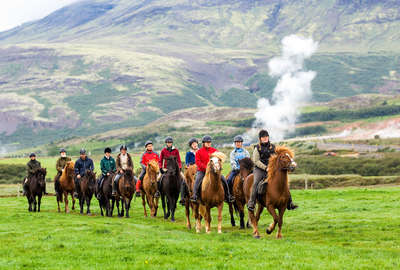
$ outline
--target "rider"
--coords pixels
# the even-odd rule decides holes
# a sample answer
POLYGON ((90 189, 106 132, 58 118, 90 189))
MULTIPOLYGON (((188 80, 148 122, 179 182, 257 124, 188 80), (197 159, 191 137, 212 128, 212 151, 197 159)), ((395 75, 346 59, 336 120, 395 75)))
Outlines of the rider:
POLYGON ((243 147, 243 140, 242 136, 239 135, 234 137, 235 148, 230 154, 230 163, 232 170, 227 180, 228 184, 231 189, 231 194, 232 192, 233 182, 235 178, 239 173, 240 169, 240 166, 239 161, 244 158, 249 158, 250 156, 249 152, 245 149, 243 147))
MULTIPOLYGON (((198 150, 198 140, 195 138, 191 138, 188 143, 190 149, 186 154, 185 163, 188 168, 191 165, 195 164, 195 155, 198 150)), ((181 198, 179 202, 181 205, 185 205, 185 198, 188 193, 188 189, 186 183, 183 181, 182 181, 180 194, 181 192, 181 198)))
MULTIPOLYGON (((102 185, 105 178, 116 172, 116 163, 114 159, 111 155, 112 150, 110 149, 112 148, 107 147, 104 151, 104 156, 100 163, 100 166, 102 174, 99 181, 98 182, 98 190, 102 190, 102 185)), ((97 197, 100 201, 101 197, 101 192, 98 192, 97 197)))
MULTIPOLYGON (((142 170, 136 185, 136 196, 140 196, 140 191, 142 182, 144 178, 146 172, 146 168, 148 164, 151 160, 155 160, 159 163, 159 157, 158 153, 154 152, 153 149, 153 145, 152 141, 147 141, 145 144, 146 151, 142 154, 141 158, 140 163, 142 170)), ((159 191, 158 194, 156 195, 159 195, 159 191)))
POLYGON ((85 149, 81 149, 80 152, 80 157, 75 163, 74 169, 75 173, 75 188, 74 197, 78 199, 78 191, 80 191, 80 180, 85 174, 87 169, 88 170, 93 171, 94 169, 94 164, 92 160, 88 157, 87 157, 85 149))
MULTIPOLYGON (((208 162, 209 162, 211 154, 219 150, 212 147, 211 148, 211 144, 212 138, 207 135, 202 138, 203 147, 197 151, 195 156, 197 168, 196 178, 194 187, 194 191, 190 201, 197 202, 198 196, 203 178, 204 178, 208 162)), ((228 202, 233 202, 234 198, 229 192, 229 188, 225 178, 222 174, 221 176, 221 180, 223 184, 225 195, 225 200, 228 202)))
POLYGON ((120 148, 120 152, 117 157, 116 162, 117 174, 113 181, 112 190, 112 196, 116 196, 117 187, 119 178, 122 176, 125 170, 134 170, 134 167, 133 162, 131 156, 127 151, 127 146, 123 144, 120 148))
MULTIPOLYGON (((171 156, 175 156, 177 159, 178 165, 180 170, 182 169, 182 165, 180 157, 179 150, 174 147, 173 144, 173 138, 169 136, 165 139, 166 147, 161 151, 160 156, 159 165, 161 173, 162 174, 159 181, 158 182, 158 194, 160 189, 161 190, 162 181, 164 176, 167 171, 167 158, 171 156)), ((184 176, 181 176, 182 180, 183 179, 182 177, 184 176)))
POLYGON ((67 163, 67 162, 71 161, 71 158, 67 156, 66 150, 63 148, 61 149, 60 150, 60 157, 57 161, 56 166, 57 174, 55 178, 55 191, 58 192, 59 190, 59 180, 65 167, 67 163))
MULTIPOLYGON (((27 165, 27 177, 24 179, 23 184, 23 194, 26 195, 28 188, 28 180, 35 174, 37 170, 41 168, 41 165, 39 161, 37 160, 36 159, 36 154, 34 153, 29 154, 30 160, 26 165, 27 165)), ((46 192, 46 184, 44 187, 44 193, 45 195, 49 194, 46 192)))
MULTIPOLYGON (((254 147, 253 156, 253 161, 255 165, 254 172, 254 181, 252 186, 252 190, 250 198, 248 202, 248 208, 250 211, 254 211, 258 185, 262 180, 267 179, 268 173, 268 167, 269 159, 275 152, 275 145, 269 142, 269 133, 265 130, 261 130, 259 133, 259 143, 254 147)), ((290 195, 289 202, 287 208, 290 210, 296 209, 298 206, 294 205, 290 195)))

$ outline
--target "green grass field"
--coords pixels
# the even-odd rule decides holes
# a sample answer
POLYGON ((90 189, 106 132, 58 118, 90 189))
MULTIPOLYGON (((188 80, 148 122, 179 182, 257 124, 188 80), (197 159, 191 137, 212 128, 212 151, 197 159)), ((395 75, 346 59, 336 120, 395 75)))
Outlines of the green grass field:
MULTIPOLYGON (((400 269, 400 187, 367 189, 363 188, 293 191, 293 197, 300 206, 299 210, 287 212, 284 219, 283 240, 277 240, 272 236, 263 235, 261 241, 252 238, 250 229, 242 230, 230 226, 226 204, 224 208, 223 231, 221 235, 216 233, 216 210, 213 211, 212 233, 208 235, 203 232, 199 234, 185 228, 183 207, 179 207, 176 224, 159 218, 144 218, 139 200, 133 201, 132 218, 106 218, 99 216, 99 210, 95 201, 93 207, 94 216, 80 216, 76 210, 71 214, 57 213, 55 197, 45 197, 41 213, 28 213, 26 198, 0 198, 0 269, 251 269, 269 269, 273 267, 281 269, 400 269)), ((260 222, 260 228, 263 232, 271 219, 265 212, 260 222)))

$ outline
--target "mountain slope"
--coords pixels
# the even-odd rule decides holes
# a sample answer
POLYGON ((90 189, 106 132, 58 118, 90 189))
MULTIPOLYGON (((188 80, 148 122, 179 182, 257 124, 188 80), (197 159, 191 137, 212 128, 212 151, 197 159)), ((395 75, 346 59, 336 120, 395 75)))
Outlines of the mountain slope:
POLYGON ((195 107, 199 108, 225 106, 237 108, 255 108, 258 97, 270 97, 276 81, 268 76, 267 60, 278 53, 280 41, 284 36, 292 33, 312 37, 321 43, 319 53, 306 63, 307 67, 317 71, 318 75, 313 83, 314 101, 324 101, 366 93, 396 94, 400 89, 399 45, 400 41, 400 2, 391 0, 378 1, 374 0, 271 0, 267 1, 249 0, 186 1, 180 0, 119 0, 82 1, 63 8, 38 21, 29 23, 0 34, 0 140, 4 143, 22 142, 32 130, 37 134, 28 143, 38 144, 66 137, 84 136, 119 128, 141 126, 179 110, 195 107))

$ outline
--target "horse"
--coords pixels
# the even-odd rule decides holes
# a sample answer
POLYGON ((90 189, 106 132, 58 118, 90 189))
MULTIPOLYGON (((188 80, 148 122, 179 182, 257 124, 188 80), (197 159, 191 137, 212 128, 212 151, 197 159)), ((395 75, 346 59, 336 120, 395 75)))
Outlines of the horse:
POLYGON ((180 191, 181 181, 182 181, 181 176, 180 170, 176 156, 171 156, 166 158, 167 166, 167 172, 162 176, 163 178, 160 189, 162 204, 164 215, 164 219, 168 219, 170 215, 173 223, 175 220, 175 212, 180 191), (165 196, 167 200, 167 211, 166 213, 165 206, 165 196))
POLYGON ((151 160, 148 164, 146 169, 146 173, 143 180, 142 185, 141 191, 142 197, 142 203, 144 210, 144 216, 147 217, 146 206, 146 199, 150 208, 151 214, 152 217, 156 217, 158 208, 158 198, 155 198, 154 196, 157 190, 157 178, 159 171, 160 171, 158 162, 155 160, 151 160))
POLYGON ((195 177, 197 170, 197 166, 194 164, 186 168, 184 176, 185 176, 184 180, 188 188, 189 194, 189 196, 186 196, 185 201, 185 211, 187 224, 187 228, 191 230, 190 215, 190 208, 194 209, 194 203, 190 202, 190 198, 193 194, 194 185, 195 181, 195 177))
POLYGON ((206 233, 211 233, 211 216, 210 212, 211 208, 216 207, 218 208, 218 233, 222 233, 222 213, 225 195, 221 180, 222 165, 226 157, 222 152, 216 152, 211 155, 210 160, 207 165, 206 172, 201 186, 200 199, 200 203, 196 204, 194 209, 196 221, 196 231, 198 234, 201 230, 201 218, 204 217, 205 221, 206 233))
POLYGON ((106 178, 104 178, 101 190, 97 189, 99 188, 98 182, 101 180, 99 178, 96 183, 95 192, 97 198, 97 194, 101 194, 99 202, 99 206, 101 211, 101 216, 105 216, 104 215, 103 209, 105 211, 106 215, 107 216, 112 218, 115 201, 115 199, 112 195, 112 179, 114 176, 114 174, 110 174, 109 176, 103 176, 106 178), (110 202, 111 199, 111 204, 110 202))
POLYGON ((45 189, 45 181, 46 173, 47 173, 45 168, 41 168, 36 170, 34 174, 29 178, 28 182, 28 186, 26 195, 28 202, 29 206, 28 211, 40 212, 41 200, 43 194, 45 189), (33 208, 32 210, 32 206, 33 204, 33 208), (36 199, 37 196, 37 201, 36 199))
MULTIPOLYGON (((245 229, 244 220, 244 208, 247 202, 243 188, 244 184, 244 180, 247 176, 251 174, 253 170, 254 164, 250 158, 244 158, 239 160, 240 170, 239 174, 235 177, 233 185, 232 192, 235 198, 235 203, 229 203, 229 209, 231 220, 231 225, 235 227, 235 219, 233 213, 233 207, 237 213, 239 213, 240 221, 240 229, 245 229)), ((250 222, 247 222, 248 227, 250 222)), ((227 175, 227 179, 228 177, 230 175, 227 175)))
MULTIPOLYGON (((281 231, 283 222, 283 216, 287 207, 290 195, 289 190, 288 173, 294 171, 297 165, 295 161, 293 152, 288 148, 284 146, 277 146, 275 152, 275 154, 270 157, 268 166, 267 191, 264 195, 258 196, 257 201, 257 210, 255 216, 253 211, 249 211, 249 215, 253 230, 253 236, 256 238, 260 238, 258 227, 258 221, 265 206, 273 218, 273 221, 266 230, 266 234, 271 234, 274 230, 277 223, 279 227, 276 238, 281 239, 282 235, 281 231), (279 217, 276 212, 278 208, 279 217)), ((248 188, 251 182, 252 175, 247 177, 248 183, 247 188, 245 188, 246 196, 246 201, 250 196, 251 188, 248 188)))
POLYGON ((84 203, 86 202, 87 208, 87 215, 91 214, 90 210, 90 206, 91 200, 95 190, 96 180, 96 173, 93 172, 89 170, 86 170, 85 175, 81 178, 80 185, 80 191, 78 194, 79 201, 80 207, 80 214, 83 214, 84 203))
POLYGON ((116 199, 116 203, 119 217, 123 217, 124 215, 124 209, 126 212, 126 218, 129 218, 129 212, 132 198, 135 191, 135 183, 134 174, 132 170, 128 169, 129 170, 125 170, 123 174, 120 178, 118 182, 118 186, 116 199), (122 199, 121 204, 122 210, 120 213, 119 206, 120 196, 122 199))
POLYGON ((57 196, 58 212, 60 212, 60 202, 62 202, 64 195, 65 211, 67 213, 69 213, 68 204, 68 194, 70 194, 72 199, 72 210, 76 209, 75 208, 75 199, 73 196, 75 189, 74 176, 75 178, 74 166, 74 162, 72 161, 68 161, 70 162, 67 162, 63 172, 62 173, 61 177, 59 179, 59 191, 61 192, 57 192, 57 196))

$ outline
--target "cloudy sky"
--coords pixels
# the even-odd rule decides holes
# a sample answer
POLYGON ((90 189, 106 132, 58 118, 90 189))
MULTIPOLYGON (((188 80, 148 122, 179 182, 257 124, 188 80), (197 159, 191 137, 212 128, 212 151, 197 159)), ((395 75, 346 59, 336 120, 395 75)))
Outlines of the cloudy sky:
POLYGON ((0 17, 0 31, 8 30, 21 24, 30 21, 39 19, 44 17, 54 11, 66 5, 79 1, 80 0, 1 0, 0 17))

